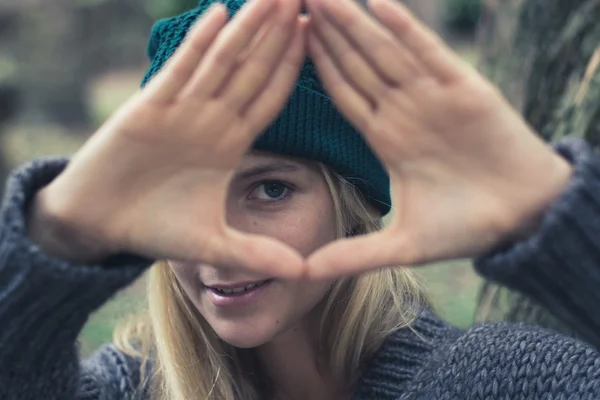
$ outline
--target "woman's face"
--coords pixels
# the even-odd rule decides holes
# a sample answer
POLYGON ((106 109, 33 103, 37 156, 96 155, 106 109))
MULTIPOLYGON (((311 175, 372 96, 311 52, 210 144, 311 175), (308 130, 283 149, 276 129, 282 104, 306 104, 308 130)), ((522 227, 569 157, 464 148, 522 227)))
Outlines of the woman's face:
MULTIPOLYGON (((306 256, 336 237, 336 231, 332 198, 321 172, 315 164, 297 159, 256 152, 245 156, 230 186, 227 203, 227 217, 229 225, 241 231, 271 236, 287 244, 306 256)), ((269 342, 285 331, 299 327, 324 296, 331 285, 332 281, 322 282, 288 281, 254 274, 246 271, 213 265, 169 262, 183 289, 200 313, 224 341, 234 346, 246 348, 256 347, 269 342)))

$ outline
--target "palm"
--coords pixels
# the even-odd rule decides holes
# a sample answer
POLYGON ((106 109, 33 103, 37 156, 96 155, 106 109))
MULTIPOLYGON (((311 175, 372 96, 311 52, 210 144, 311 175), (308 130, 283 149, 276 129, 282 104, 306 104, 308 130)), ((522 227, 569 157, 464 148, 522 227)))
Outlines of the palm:
POLYGON ((485 250, 520 217, 507 207, 517 187, 521 186, 520 194, 532 187, 531 177, 523 177, 523 182, 515 181, 514 168, 524 170, 513 163, 506 169, 510 136, 516 131, 527 133, 528 128, 507 106, 495 90, 476 74, 444 84, 429 79, 404 88, 403 94, 398 94, 397 102, 389 101, 381 109, 381 115, 373 124, 385 124, 394 130, 384 131, 385 127, 372 126, 373 130, 383 134, 370 137, 372 146, 377 149, 390 174, 395 215, 389 227, 398 232, 411 232, 411 255, 404 254, 412 262, 424 262, 438 259, 471 256, 485 250), (412 107, 400 104, 407 99, 412 102, 412 107), (499 131, 492 131, 495 125, 499 131))
POLYGON ((549 151, 495 89, 473 69, 467 66, 433 34, 421 25, 398 3, 384 0, 371 2, 371 9, 377 20, 368 16, 351 2, 342 3, 332 0, 309 0, 313 20, 309 48, 325 85, 344 114, 364 135, 389 172, 392 185, 394 217, 385 231, 362 238, 353 238, 326 247, 310 259, 311 274, 315 276, 356 272, 384 266, 403 264, 420 264, 428 261, 478 255, 490 249, 524 224, 523 219, 536 216, 560 191, 567 175, 566 163, 549 151))

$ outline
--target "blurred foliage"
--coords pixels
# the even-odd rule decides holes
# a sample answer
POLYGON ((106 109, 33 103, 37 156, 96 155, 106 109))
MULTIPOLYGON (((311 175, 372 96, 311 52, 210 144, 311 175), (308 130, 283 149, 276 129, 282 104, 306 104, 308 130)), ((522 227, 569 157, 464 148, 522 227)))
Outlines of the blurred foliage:
MULTIPOLYGON (((196 6, 199 0, 143 0, 144 11, 154 19, 158 19, 176 15, 196 6)), ((76 5, 80 7, 95 7, 110 0, 76 0, 76 5)))
POLYGON ((481 15, 483 4, 483 0, 448 0, 446 3, 446 25, 452 30, 463 33, 470 33, 474 32, 476 28, 481 15))
POLYGON ((194 7, 198 4, 198 0, 144 0, 146 11, 152 18, 157 19, 171 16, 179 14, 194 7))
POLYGON ((0 85, 7 83, 14 83, 17 78, 17 71, 18 73, 17 62, 13 58, 0 54, 0 85))

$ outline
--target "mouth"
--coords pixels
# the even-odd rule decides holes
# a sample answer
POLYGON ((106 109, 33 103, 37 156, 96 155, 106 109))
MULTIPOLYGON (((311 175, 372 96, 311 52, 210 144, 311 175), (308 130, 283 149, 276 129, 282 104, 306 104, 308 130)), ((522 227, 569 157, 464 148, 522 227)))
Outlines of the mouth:
POLYGON ((226 284, 205 285, 206 289, 207 289, 219 295, 224 296, 230 296, 243 295, 249 292, 253 291, 270 283, 274 280, 272 279, 266 279, 268 280, 258 281, 250 283, 226 284))

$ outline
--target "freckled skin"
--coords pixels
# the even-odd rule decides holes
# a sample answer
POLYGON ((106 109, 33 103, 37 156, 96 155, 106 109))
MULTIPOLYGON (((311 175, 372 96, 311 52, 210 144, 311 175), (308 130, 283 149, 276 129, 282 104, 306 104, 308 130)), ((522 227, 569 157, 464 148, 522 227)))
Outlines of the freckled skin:
MULTIPOLYGON (((284 160, 298 167, 296 171, 268 173, 263 176, 241 182, 233 181, 228 194, 227 207, 227 218, 229 225, 239 230, 273 237, 293 247, 306 256, 323 245, 335 239, 335 225, 332 198, 320 171, 314 164, 296 159, 261 153, 251 153, 245 157, 238 170, 242 173, 247 170, 280 160, 284 160), (286 199, 266 205, 248 197, 254 184, 263 180, 273 181, 278 180, 290 183, 295 188, 286 199)), ((268 343, 281 335, 306 326, 315 307, 323 299, 333 281, 306 282, 274 280, 256 301, 242 307, 219 308, 212 303, 203 285, 218 282, 238 282, 259 280, 271 277, 252 275, 245 271, 235 270, 222 266, 170 262, 175 274, 183 289, 200 313, 223 340, 237 347, 255 347, 268 343)))

